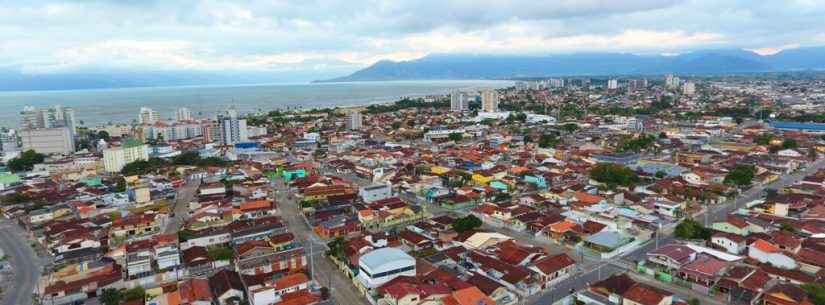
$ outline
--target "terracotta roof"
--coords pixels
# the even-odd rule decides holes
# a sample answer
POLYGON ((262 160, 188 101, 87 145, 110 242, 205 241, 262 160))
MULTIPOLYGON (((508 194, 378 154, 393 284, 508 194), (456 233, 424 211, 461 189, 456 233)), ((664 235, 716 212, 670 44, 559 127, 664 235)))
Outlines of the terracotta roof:
POLYGON ((758 239, 750 245, 758 249, 763 252, 770 253, 774 253, 782 251, 776 246, 766 241, 761 239, 758 239))
POLYGON ((576 263, 570 256, 565 253, 563 253, 553 256, 547 256, 535 262, 535 266, 545 274, 551 274, 562 269, 573 265, 576 263))
POLYGON ((296 273, 287 275, 278 279, 274 281, 276 289, 283 289, 299 285, 304 283, 308 283, 309 281, 308 277, 303 273, 296 273))
POLYGON ((642 305, 658 305, 665 297, 673 295, 668 292, 659 289, 654 287, 639 283, 637 283, 623 294, 623 298, 631 300, 642 305))
POLYGON ((451 294, 442 300, 445 305, 495 305, 495 301, 488 296, 484 294, 481 290, 474 286, 469 287, 455 291, 451 294))
POLYGON ((192 278, 182 282, 180 286, 180 291, 181 299, 183 303, 187 303, 197 301, 212 301, 212 295, 210 290, 209 281, 206 279, 196 278, 192 278))

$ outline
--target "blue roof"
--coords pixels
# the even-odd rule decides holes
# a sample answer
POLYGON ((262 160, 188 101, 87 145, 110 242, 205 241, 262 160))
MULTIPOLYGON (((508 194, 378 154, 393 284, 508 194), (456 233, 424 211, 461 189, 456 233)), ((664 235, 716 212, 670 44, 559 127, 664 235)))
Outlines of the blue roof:
POLYGON ((774 121, 770 123, 770 127, 777 129, 785 129, 806 130, 821 131, 825 131, 825 123, 812 123, 794 122, 778 121, 774 121))

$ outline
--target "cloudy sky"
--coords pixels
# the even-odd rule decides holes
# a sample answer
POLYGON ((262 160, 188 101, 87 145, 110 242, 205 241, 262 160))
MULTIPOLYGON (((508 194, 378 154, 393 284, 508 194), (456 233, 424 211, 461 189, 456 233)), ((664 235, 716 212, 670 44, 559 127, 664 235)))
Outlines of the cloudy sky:
POLYGON ((382 59, 407 60, 433 53, 545 54, 596 51, 646 53, 675 53, 707 48, 743 48, 768 53, 788 48, 825 45, 825 1, 810 0, 756 1, 699 0, 693 1, 659 0, 556 0, 552 1, 520 0, 418 0, 412 1, 306 0, 230 1, 144 0, 140 1, 64 0, 16 1, 0 0, 0 68, 13 68, 31 74, 45 74, 88 69, 277 71, 283 73, 315 71, 320 77, 352 71, 382 59))

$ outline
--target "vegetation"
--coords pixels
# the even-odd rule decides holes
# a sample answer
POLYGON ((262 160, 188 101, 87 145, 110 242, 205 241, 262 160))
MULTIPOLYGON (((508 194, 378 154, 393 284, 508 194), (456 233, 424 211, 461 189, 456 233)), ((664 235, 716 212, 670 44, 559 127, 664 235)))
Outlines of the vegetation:
POLYGON ((101 139, 107 142, 110 140, 110 136, 108 132, 103 130, 101 130, 96 134, 96 138, 99 139, 101 139))
POLYGON ((782 141, 781 146, 784 149, 793 149, 798 147, 798 145, 795 139, 789 138, 782 141))
POLYGON ((123 177, 119 177, 116 182, 115 191, 120 193, 126 191, 126 182, 124 178, 123 177))
POLYGON ((414 108, 420 109, 425 108, 440 108, 449 107, 450 101, 445 99, 445 100, 431 102, 427 102, 422 99, 415 99, 405 98, 390 104, 380 104, 368 106, 365 112, 369 114, 394 112, 405 109, 414 108))
POLYGON ((23 203, 31 201, 31 198, 24 194, 17 192, 3 196, 0 200, 1 203, 6 204, 14 204, 23 203))
POLYGON ((623 137, 617 145, 616 150, 620 152, 638 152, 649 147, 656 142, 656 136, 648 134, 643 134, 636 137, 628 136, 623 137))
POLYGON ((14 172, 28 171, 33 169, 33 165, 44 162, 45 155, 37 153, 33 150, 27 150, 18 157, 11 160, 6 164, 9 169, 14 172))
POLYGON ((561 142, 559 138, 556 135, 552 134, 544 134, 539 138, 538 145, 539 147, 544 148, 550 148, 554 147, 560 143, 561 142))
POLYGON ((190 230, 186 229, 184 229, 180 231, 179 230, 177 234, 180 242, 184 242, 189 240, 190 239, 194 236, 194 232, 190 230))
POLYGON ((142 300, 144 299, 146 294, 144 288, 140 286, 137 286, 137 287, 124 291, 122 295, 124 301, 129 302, 127 301, 142 300))
POLYGON ((448 135, 449 139, 449 140, 457 142, 463 139, 463 133, 459 132, 453 132, 448 135))
POLYGON ((576 124, 572 123, 566 123, 568 124, 561 125, 561 129, 567 133, 569 134, 574 132, 578 130, 579 128, 580 127, 576 124))
POLYGON ((713 231, 704 227, 698 222, 690 218, 683 221, 676 226, 674 233, 677 238, 688 239, 702 239, 704 240, 709 239, 713 231))
POLYGON ((618 164, 608 163, 599 163, 592 167, 590 174, 591 179, 605 184, 610 188, 614 188, 617 186, 631 186, 640 181, 640 180, 636 172, 629 168, 618 164))
POLYGON ((167 162, 162 159, 158 158, 151 158, 148 160, 141 160, 135 161, 125 165, 121 172, 124 176, 141 175, 156 171, 165 166, 167 162))
POLYGON ((808 283, 800 286, 807 292, 808 296, 812 302, 816 305, 825 305, 825 285, 817 283, 808 283))
POLYGON ((464 232, 472 230, 481 226, 482 222, 480 219, 473 215, 469 215, 464 217, 455 219, 451 225, 454 230, 458 232, 464 232))
POLYGON ((727 173, 724 179, 725 184, 740 186, 745 186, 750 185, 753 179, 756 172, 756 168, 751 165, 737 165, 734 169, 727 173))
POLYGON ((194 151, 189 151, 181 154, 171 159, 173 165, 179 165, 202 166, 216 166, 221 167, 226 165, 228 163, 222 159, 217 157, 213 157, 201 158, 198 152, 194 151))
POLYGON ((763 133, 753 138, 754 143, 761 145, 766 146, 770 145, 770 143, 775 137, 773 134, 769 133, 763 133))
POLYGON ((102 304, 107 305, 118 305, 121 301, 123 297, 121 293, 118 289, 112 288, 107 288, 102 290, 99 300, 102 304))
POLYGON ((234 252, 232 248, 219 246, 217 247, 212 247, 208 249, 208 257, 212 260, 216 261, 221 260, 231 260, 234 256, 234 252))

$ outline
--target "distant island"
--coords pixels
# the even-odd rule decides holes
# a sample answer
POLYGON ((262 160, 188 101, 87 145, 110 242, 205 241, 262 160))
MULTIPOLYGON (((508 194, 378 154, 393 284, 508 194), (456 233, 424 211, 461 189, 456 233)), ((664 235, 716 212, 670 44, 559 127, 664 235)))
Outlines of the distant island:
POLYGON ((772 55, 762 55, 746 50, 706 50, 674 55, 640 55, 625 53, 590 53, 547 55, 542 56, 508 55, 435 54, 408 61, 381 61, 344 77, 322 80, 320 82, 409 80, 466 79, 508 79, 551 76, 657 74, 671 73, 684 74, 719 74, 765 72, 808 71, 825 70, 825 47, 810 47, 786 50, 772 55))

